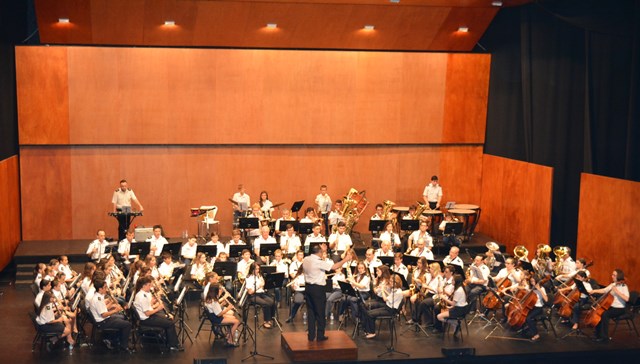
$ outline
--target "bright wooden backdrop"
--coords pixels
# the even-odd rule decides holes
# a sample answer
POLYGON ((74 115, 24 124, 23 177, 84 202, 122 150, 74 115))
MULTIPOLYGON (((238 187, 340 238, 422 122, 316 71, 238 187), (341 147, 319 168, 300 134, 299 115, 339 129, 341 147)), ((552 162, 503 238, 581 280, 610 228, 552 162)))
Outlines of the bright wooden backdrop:
POLYGON ((19 165, 18 156, 13 156, 1 161, 0 162, 0 211, 2 211, 2 218, 0 218, 0 271, 10 262, 21 239, 20 220, 20 196, 19 173, 19 165))

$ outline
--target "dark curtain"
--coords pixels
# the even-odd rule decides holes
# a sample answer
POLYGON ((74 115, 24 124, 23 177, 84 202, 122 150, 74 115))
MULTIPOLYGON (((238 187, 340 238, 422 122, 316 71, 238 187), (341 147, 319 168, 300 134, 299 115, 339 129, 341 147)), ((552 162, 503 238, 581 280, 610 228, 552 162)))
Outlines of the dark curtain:
MULTIPOLYGON (((640 181, 640 119, 638 104, 640 100, 639 81, 640 62, 639 49, 640 0, 614 1, 571 0, 567 1, 542 1, 519 7, 502 9, 478 44, 478 49, 491 52, 492 58, 485 153, 554 167, 553 188, 551 244, 563 244, 576 248, 580 173, 585 172, 625 179, 640 181)), ((603 211, 611 211, 615 203, 610 206, 603 206, 603 211)))

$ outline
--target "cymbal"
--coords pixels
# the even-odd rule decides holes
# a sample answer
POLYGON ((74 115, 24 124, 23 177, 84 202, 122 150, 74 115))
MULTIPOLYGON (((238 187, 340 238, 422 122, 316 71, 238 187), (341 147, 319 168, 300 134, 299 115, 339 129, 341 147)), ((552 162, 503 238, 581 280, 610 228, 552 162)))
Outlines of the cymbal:
POLYGON ((283 203, 279 203, 271 206, 273 207, 271 208, 276 208, 281 206, 285 204, 283 203))

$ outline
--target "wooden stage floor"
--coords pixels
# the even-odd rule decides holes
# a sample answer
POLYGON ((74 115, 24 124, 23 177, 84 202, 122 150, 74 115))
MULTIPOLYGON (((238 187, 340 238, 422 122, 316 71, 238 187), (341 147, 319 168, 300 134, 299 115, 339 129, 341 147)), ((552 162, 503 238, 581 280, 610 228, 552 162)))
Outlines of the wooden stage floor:
MULTIPOLYGON (((399 338, 395 349, 410 354, 408 358, 395 354, 387 355, 380 359, 376 356, 385 351, 388 344, 388 332, 384 324, 380 336, 371 340, 360 337, 353 339, 358 348, 358 362, 364 363, 382 360, 392 362, 424 362, 427 358, 431 362, 444 363, 459 362, 514 363, 597 363, 630 363, 640 356, 640 340, 623 323, 610 343, 595 343, 584 337, 572 337, 562 340, 554 339, 553 334, 541 331, 542 339, 536 343, 499 338, 484 339, 491 329, 482 329, 479 323, 470 324, 470 335, 464 337, 464 341, 456 341, 450 336, 443 339, 440 335, 423 336, 411 331, 403 333, 407 327, 403 321, 398 327, 399 338), (444 358, 441 348, 475 348, 476 356, 472 358, 444 358)), ((150 348, 143 349, 132 355, 108 352, 100 343, 94 347, 77 347, 70 356, 67 350, 48 353, 39 351, 31 352, 31 342, 35 332, 26 312, 32 309, 33 296, 29 289, 12 286, 0 287, 4 292, 0 299, 0 329, 3 334, 0 343, 0 362, 5 363, 34 363, 45 362, 68 363, 119 363, 124 361, 132 363, 192 363, 194 359, 215 358, 226 359, 228 363, 238 363, 249 354, 253 346, 251 342, 236 348, 224 348, 221 341, 208 342, 208 332, 203 332, 191 344, 187 339, 184 353, 161 354, 150 348)), ((273 356, 274 360, 264 358, 250 359, 246 362, 283 363, 291 362, 281 344, 281 333, 276 329, 258 329, 258 353, 273 356)), ((301 311, 292 324, 283 323, 288 311, 285 303, 279 311, 284 332, 301 332, 305 330, 301 311)), ((196 331, 198 325, 197 301, 189 301, 187 324, 196 331)), ((329 330, 338 330, 338 321, 328 325, 329 330)), ((559 335, 566 333, 568 328, 560 324, 559 335)), ((354 327, 350 324, 344 331, 350 336, 354 327)), ((504 336, 499 330, 495 336, 504 336)), ((323 357, 319 356, 317 361, 323 361, 323 357)), ((253 316, 248 323, 253 325, 253 316)), ((505 335, 516 337, 513 333, 505 335)))

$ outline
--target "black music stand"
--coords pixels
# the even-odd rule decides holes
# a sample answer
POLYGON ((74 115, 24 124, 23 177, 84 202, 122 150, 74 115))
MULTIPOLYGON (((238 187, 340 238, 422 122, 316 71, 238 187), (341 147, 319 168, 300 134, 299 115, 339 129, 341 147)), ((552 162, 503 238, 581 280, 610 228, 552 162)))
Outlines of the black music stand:
POLYGON ((404 219, 400 220, 400 229, 404 231, 415 231, 419 229, 419 225, 420 221, 418 220, 407 220, 404 219))
POLYGON ((174 243, 169 243, 164 245, 162 251, 163 252, 167 251, 170 252, 172 256, 179 256, 181 250, 182 244, 181 242, 178 242, 174 243))
POLYGON ((447 235, 459 235, 462 233, 463 227, 464 222, 447 222, 445 225, 444 234, 447 235))
POLYGON ((440 271, 442 272, 443 271, 445 266, 443 262, 442 261, 432 260, 427 260, 427 261, 429 265, 433 263, 437 263, 440 267, 440 271))
POLYGON ((313 225, 315 224, 311 223, 298 223, 297 225, 298 231, 300 235, 307 235, 312 233, 313 225))
POLYGON ((374 232, 379 232, 384 230, 384 227, 388 221, 389 220, 370 220, 369 223, 369 231, 374 232))
POLYGON ((138 255, 139 259, 144 260, 146 256, 150 253, 150 242, 138 242, 134 243, 131 243, 130 248, 130 255, 138 255))
POLYGON ((197 245, 196 252, 196 256, 198 252, 202 252, 206 255, 211 258, 216 256, 217 252, 217 246, 215 245, 197 245))
POLYGON ((390 267, 394 264, 394 257, 378 256, 378 258, 382 263, 382 264, 387 266, 390 267))
POLYGON ((260 257, 269 257, 273 256, 275 251, 279 249, 280 249, 280 245, 276 243, 277 244, 260 244, 260 248, 259 253, 260 253, 260 257))
MULTIPOLYGON (((263 357, 273 360, 275 358, 270 356, 259 353, 257 349, 257 331, 258 311, 256 307, 258 302, 256 301, 257 295, 257 283, 258 279, 254 279, 253 291, 254 291, 253 297, 254 313, 254 330, 255 336, 249 331, 250 336, 253 338, 253 350, 250 351, 249 355, 241 360, 241 363, 250 358, 263 357)), ((273 320, 279 325, 281 332, 282 330, 277 320, 273 320)), ((265 278, 265 289, 267 283, 265 278)), ((277 307, 276 310, 277 313, 277 307)))
POLYGON ((396 275, 400 277, 402 284, 402 288, 403 290, 407 290, 409 288, 409 284, 406 278, 401 273, 393 271, 390 271, 391 275, 396 275))
POLYGON ((240 258, 242 255, 242 251, 246 249, 250 251, 250 247, 249 246, 244 244, 239 244, 241 245, 229 245, 229 258, 240 258))
POLYGON ((213 271, 218 274, 219 277, 231 276, 235 276, 237 273, 237 262, 233 262, 227 261, 225 262, 217 262, 214 264, 213 271))
POLYGON ((292 206, 291 209, 292 214, 294 211, 296 214, 296 219, 298 219, 298 212, 300 211, 304 204, 305 200, 301 200, 299 201, 295 201, 292 206))
POLYGON ((259 229, 260 225, 260 223, 259 218, 255 217, 240 217, 239 219, 238 228, 241 229, 242 233, 243 233, 244 241, 248 243, 252 243, 253 242, 248 242, 248 237, 247 230, 250 229, 259 229))
POLYGON ((413 267, 417 266, 417 261, 418 261, 420 257, 416 256, 408 255, 409 254, 404 254, 403 257, 403 264, 408 267, 409 266, 413 266, 413 267))

